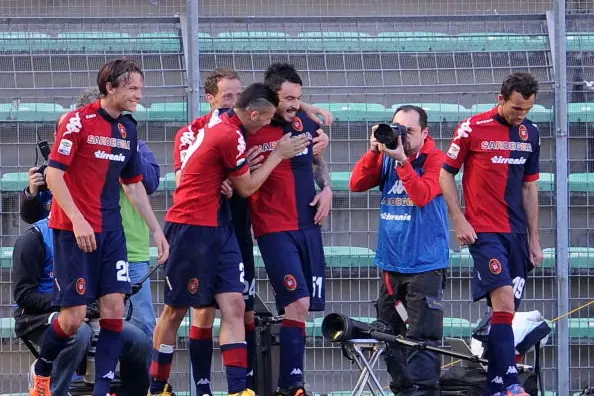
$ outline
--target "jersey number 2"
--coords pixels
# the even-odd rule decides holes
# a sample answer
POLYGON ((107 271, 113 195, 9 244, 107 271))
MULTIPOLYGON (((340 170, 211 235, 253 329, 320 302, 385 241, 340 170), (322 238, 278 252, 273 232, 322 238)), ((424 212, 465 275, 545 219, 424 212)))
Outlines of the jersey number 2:
POLYGON ((117 281, 130 283, 129 268, 129 263, 123 260, 120 260, 116 262, 116 267, 117 271, 116 276, 117 281))

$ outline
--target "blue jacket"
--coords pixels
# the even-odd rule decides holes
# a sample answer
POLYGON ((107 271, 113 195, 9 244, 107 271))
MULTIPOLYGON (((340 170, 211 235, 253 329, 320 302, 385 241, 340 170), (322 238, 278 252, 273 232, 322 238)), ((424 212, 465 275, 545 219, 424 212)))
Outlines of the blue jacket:
MULTIPOLYGON (((139 169, 141 169, 143 176, 142 182, 149 196, 158 189, 160 178, 160 167, 154 154, 144 141, 138 140, 138 151, 139 155, 136 157, 139 162, 139 169)), ((49 215, 53 196, 50 190, 39 192, 36 196, 28 198, 23 190, 20 212, 22 220, 29 224, 33 224, 39 220, 45 218, 49 215)))
POLYGON ((356 164, 351 177, 350 184, 351 191, 364 191, 379 185, 381 193, 380 221, 375 262, 378 267, 386 271, 404 273, 419 273, 448 267, 449 253, 449 238, 447 206, 439 185, 439 174, 445 155, 436 147, 433 140, 428 136, 418 156, 413 157, 403 166, 395 169, 395 162, 391 157, 370 151, 356 164))

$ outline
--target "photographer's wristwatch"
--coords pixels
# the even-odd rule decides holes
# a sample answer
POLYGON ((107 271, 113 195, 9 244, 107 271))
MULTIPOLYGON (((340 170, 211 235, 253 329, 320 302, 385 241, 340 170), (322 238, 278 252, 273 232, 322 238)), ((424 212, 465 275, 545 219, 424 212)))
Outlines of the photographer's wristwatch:
POLYGON ((402 161, 395 160, 395 168, 398 168, 403 167, 406 162, 408 162, 408 159, 406 159, 402 161))

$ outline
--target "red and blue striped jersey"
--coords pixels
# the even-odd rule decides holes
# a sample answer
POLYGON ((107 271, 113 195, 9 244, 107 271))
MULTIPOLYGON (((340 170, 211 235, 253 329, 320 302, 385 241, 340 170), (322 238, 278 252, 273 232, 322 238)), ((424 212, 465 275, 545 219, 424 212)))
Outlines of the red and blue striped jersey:
POLYGON ((223 205, 223 197, 221 193, 221 186, 225 179, 231 176, 239 176, 249 171, 245 155, 246 148, 243 128, 240 120, 232 111, 221 116, 221 122, 211 126, 206 126, 196 135, 196 139, 188 149, 188 153, 182 165, 182 171, 179 185, 173 195, 173 204, 167 213, 165 220, 174 223, 215 227, 230 221, 228 211, 228 205, 223 205))
MULTIPOLYGON (((67 115, 59 126, 55 143, 52 148, 48 165, 65 171, 64 179, 75 204, 96 233, 122 229, 119 201, 120 197, 120 181, 126 185, 142 181, 142 174, 137 161, 137 140, 136 121, 129 115, 122 115, 115 120, 101 107, 100 100, 93 103, 73 111, 67 115)), ((51 208, 50 227, 63 230, 72 230, 72 223, 60 206, 56 199, 51 208)))
MULTIPOLYGON (((309 206, 316 193, 313 175, 313 160, 312 145, 310 144, 302 153, 289 160, 282 161, 273 171, 261 187, 250 198, 250 207, 252 218, 252 225, 255 237, 274 232, 293 231, 314 226, 314 218, 316 211, 316 206, 309 206)), ((318 124, 309 118, 305 113, 299 111, 292 123, 288 123, 283 126, 275 125, 269 125, 259 130, 248 138, 248 149, 255 146, 260 147, 265 158, 274 150, 277 141, 287 133, 297 136, 306 133, 310 141, 317 136, 318 124)))
POLYGON ((527 119, 519 126, 509 125, 496 109, 470 117, 459 125, 449 148, 443 168, 454 175, 464 166, 463 189, 466 207, 465 216, 476 232, 517 233, 527 233, 527 220, 523 204, 522 191, 523 183, 536 181, 539 177, 539 161, 540 139, 537 126, 527 119))

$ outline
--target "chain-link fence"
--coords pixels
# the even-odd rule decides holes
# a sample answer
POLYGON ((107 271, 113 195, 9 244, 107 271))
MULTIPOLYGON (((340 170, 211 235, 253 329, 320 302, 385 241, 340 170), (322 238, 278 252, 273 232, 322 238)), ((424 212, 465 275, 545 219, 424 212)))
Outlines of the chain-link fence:
MULTIPOLYGON (((327 311, 363 318, 375 317, 373 305, 379 290, 378 272, 372 262, 377 240, 379 192, 351 193, 347 189, 350 170, 367 148, 370 125, 389 120, 398 104, 417 103, 428 109, 430 133, 444 150, 460 120, 494 106, 502 78, 514 71, 530 71, 542 83, 535 108, 530 115, 541 131, 540 229, 545 265, 531 274, 522 311, 538 310, 551 320, 563 314, 558 305, 565 279, 559 277, 558 261, 569 263, 567 310, 577 308, 594 298, 591 282, 594 269, 594 241, 592 200, 594 196, 594 134, 592 130, 594 103, 594 19, 592 1, 567 1, 567 81, 560 80, 554 57, 561 55, 555 43, 554 3, 547 1, 415 1, 354 0, 319 2, 305 0, 289 2, 201 1, 195 4, 199 18, 187 17, 185 0, 78 1, 43 2, 0 2, 0 28, 0 95, 1 237, 0 306, 1 321, 0 393, 24 392, 31 356, 14 337, 10 319, 14 302, 11 287, 11 246, 18 235, 28 226, 19 220, 19 192, 27 182, 24 173, 35 161, 34 142, 51 138, 56 117, 69 109, 78 93, 94 83, 96 71, 104 61, 122 55, 139 61, 146 73, 146 96, 137 114, 140 137, 148 142, 162 166, 161 188, 150 198, 161 219, 172 202, 172 141, 176 130, 188 121, 187 61, 199 65, 201 80, 215 67, 231 67, 238 71, 244 85, 261 80, 265 69, 273 62, 286 61, 295 64, 304 80, 304 100, 335 111, 336 122, 328 131, 332 141, 325 155, 332 172, 334 198, 332 215, 323 228, 327 254, 327 311), (567 84, 569 133, 566 157, 556 156, 557 143, 563 139, 556 123, 561 109, 554 107, 558 84, 567 84), (556 158, 568 164, 567 194, 569 229, 558 229, 557 221, 563 200, 556 192, 555 175, 559 165, 556 158), (566 235, 570 253, 559 261, 557 239, 566 235), (199 30, 186 35, 187 21, 199 30), (189 59, 197 43, 199 59, 189 59)), ((594 312, 590 306, 554 323, 568 325, 568 338, 558 338, 555 332, 543 351, 543 368, 546 391, 558 391, 557 367, 570 367, 569 387, 572 392, 594 384, 594 312), (567 361, 558 359, 564 350, 570 353, 567 361)), ((307 329, 306 377, 310 391, 325 393, 351 390, 359 373, 337 348, 322 340, 319 327, 322 315, 311 315, 307 329)), ((446 295, 444 335, 469 339, 473 328, 486 310, 485 303, 471 303, 470 287, 472 259, 452 241, 446 295)), ((190 391, 187 345, 187 326, 179 332, 177 357, 173 368, 175 390, 190 391)), ((262 267, 258 268, 258 294, 270 307, 274 298, 262 267)), ((223 372, 218 353, 214 366, 213 389, 225 390, 223 372)), ((156 310, 162 307, 161 283, 157 275, 152 285, 156 310)), ((389 383, 381 362, 377 371, 384 386, 389 383)), ((188 92, 203 92, 198 85, 188 92)))

